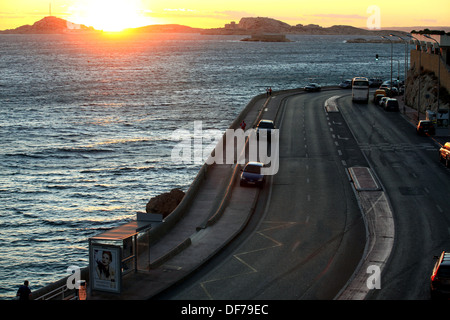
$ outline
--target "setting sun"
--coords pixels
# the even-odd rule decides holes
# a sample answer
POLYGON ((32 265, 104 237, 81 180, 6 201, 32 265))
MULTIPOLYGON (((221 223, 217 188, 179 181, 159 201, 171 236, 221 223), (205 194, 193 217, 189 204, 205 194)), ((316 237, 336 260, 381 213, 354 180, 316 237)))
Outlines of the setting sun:
POLYGON ((96 29, 111 32, 116 32, 121 31, 127 28, 133 28, 151 24, 151 20, 143 15, 143 10, 140 6, 140 1, 131 0, 90 0, 83 5, 72 7, 74 12, 72 20, 76 20, 77 23, 84 24, 88 26, 92 26, 96 29))

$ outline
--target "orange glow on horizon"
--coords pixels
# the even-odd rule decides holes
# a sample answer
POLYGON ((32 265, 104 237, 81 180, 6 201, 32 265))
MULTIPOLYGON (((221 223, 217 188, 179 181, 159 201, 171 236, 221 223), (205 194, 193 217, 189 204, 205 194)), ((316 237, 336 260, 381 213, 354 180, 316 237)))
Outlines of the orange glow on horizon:
POLYGON ((139 5, 140 1, 130 0, 90 0, 86 2, 79 1, 79 4, 75 5, 70 8, 73 13, 66 18, 69 21, 93 27, 98 30, 102 30, 108 32, 119 32, 129 28, 134 28, 152 24, 153 22, 150 18, 145 16, 142 9, 139 5))

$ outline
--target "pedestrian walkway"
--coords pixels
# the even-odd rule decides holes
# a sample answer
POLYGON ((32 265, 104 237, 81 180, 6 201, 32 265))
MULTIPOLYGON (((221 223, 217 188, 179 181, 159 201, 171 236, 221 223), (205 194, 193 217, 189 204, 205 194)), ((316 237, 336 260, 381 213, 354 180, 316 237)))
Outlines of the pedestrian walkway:
MULTIPOLYGON (((404 96, 396 98, 399 103, 399 107, 400 111, 409 122, 415 127, 416 127, 419 121, 427 119, 425 113, 418 113, 417 110, 405 105, 404 100, 404 96)), ((431 137, 439 147, 447 142, 450 141, 450 128, 445 129, 437 128, 435 135, 431 137)))

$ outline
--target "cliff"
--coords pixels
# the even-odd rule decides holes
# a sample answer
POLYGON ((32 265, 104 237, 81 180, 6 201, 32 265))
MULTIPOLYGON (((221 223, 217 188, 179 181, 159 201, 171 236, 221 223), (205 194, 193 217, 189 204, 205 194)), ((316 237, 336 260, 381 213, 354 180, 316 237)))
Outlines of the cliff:
MULTIPOLYGON (((410 71, 406 83, 406 90, 405 94, 406 104, 417 110, 417 106, 419 106, 419 111, 424 114, 427 109, 438 113, 437 93, 438 79, 434 72, 428 71, 424 71, 419 74, 410 71)), ((439 109, 450 109, 450 97, 449 93, 445 88, 441 86, 441 90, 439 94, 440 99, 439 105, 439 109)))
POLYGON ((83 25, 76 24, 63 19, 52 16, 48 16, 36 22, 32 25, 25 25, 17 28, 0 31, 0 34, 61 34, 65 33, 88 32, 95 32, 96 30, 91 27, 87 27, 83 25))

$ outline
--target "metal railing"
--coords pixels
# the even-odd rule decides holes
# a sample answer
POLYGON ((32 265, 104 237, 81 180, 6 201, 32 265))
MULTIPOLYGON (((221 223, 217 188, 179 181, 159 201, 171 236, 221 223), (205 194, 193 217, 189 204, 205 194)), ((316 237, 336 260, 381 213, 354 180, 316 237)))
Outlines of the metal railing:
POLYGON ((78 298, 75 289, 69 289, 66 284, 63 285, 47 293, 36 298, 35 300, 77 300, 78 298))

